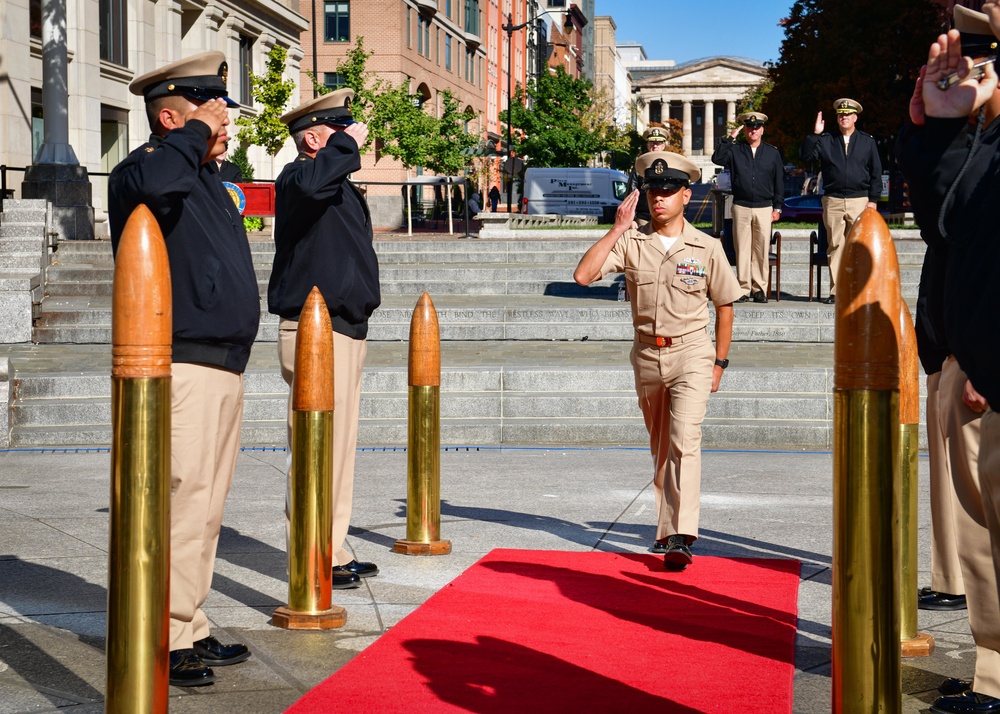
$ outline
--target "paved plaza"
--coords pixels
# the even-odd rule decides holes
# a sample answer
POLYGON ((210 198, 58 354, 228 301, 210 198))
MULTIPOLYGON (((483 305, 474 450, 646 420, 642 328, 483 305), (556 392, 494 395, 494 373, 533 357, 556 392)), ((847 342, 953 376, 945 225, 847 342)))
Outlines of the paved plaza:
MULTIPOLYGON (((213 589, 205 608, 221 640, 247 642, 255 656, 244 664, 218 669, 215 686, 170 692, 171 712, 281 712, 494 547, 644 553, 652 539, 654 516, 649 454, 642 448, 448 448, 441 454, 442 535, 453 542, 453 554, 440 557, 410 557, 391 553, 392 542, 405 535, 406 453, 401 449, 364 449, 358 454, 355 511, 347 545, 359 559, 376 561, 382 572, 355 591, 334 591, 335 603, 348 609, 347 625, 340 630, 318 633, 288 632, 269 625, 270 613, 287 599, 283 510, 286 454, 280 450, 243 451, 225 516, 213 589)), ((44 449, 0 451, 0 712, 103 712, 110 456, 106 450, 65 451, 44 449)), ((831 493, 832 455, 825 453, 711 451, 705 454, 701 530, 696 556, 787 557, 802 561, 794 712, 830 712, 830 655, 832 514, 831 493)), ((904 712, 925 712, 944 676, 971 676, 974 650, 964 613, 920 613, 920 629, 935 636, 937 651, 930 657, 903 663, 904 712)), ((920 458, 920 585, 929 582, 927 460, 920 458)))

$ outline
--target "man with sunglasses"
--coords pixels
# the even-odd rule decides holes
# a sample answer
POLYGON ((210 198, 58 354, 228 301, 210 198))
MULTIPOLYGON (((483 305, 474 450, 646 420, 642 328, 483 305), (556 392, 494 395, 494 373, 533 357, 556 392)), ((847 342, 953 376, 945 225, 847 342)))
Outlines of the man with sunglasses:
POLYGON ((752 298, 755 303, 768 303, 766 287, 768 282, 768 247, 770 242, 772 222, 779 220, 783 203, 784 183, 784 161, 778 149, 762 140, 767 116, 760 112, 746 112, 737 117, 738 125, 728 137, 722 139, 712 157, 712 162, 730 169, 733 196, 732 217, 738 281, 743 292, 737 302, 746 302, 752 298), (737 142, 741 132, 745 134, 746 142, 737 142))
POLYGON ((652 219, 639 229, 632 228, 639 191, 631 192, 619 207, 613 227, 583 255, 573 275, 579 285, 588 285, 611 273, 625 273, 634 325, 634 344, 630 354, 639 404, 649 436, 654 465, 654 490, 658 524, 652 552, 663 554, 666 569, 681 572, 694 561, 690 547, 697 539, 700 506, 701 444, 703 422, 710 393, 717 391, 729 362, 727 356, 732 336, 733 303, 741 294, 720 242, 690 225, 684 218, 684 209, 693 194, 688 185, 700 178, 700 169, 688 158, 672 152, 651 152, 638 157, 635 169, 642 175, 652 219), (715 346, 708 332, 710 299, 715 304, 715 346))

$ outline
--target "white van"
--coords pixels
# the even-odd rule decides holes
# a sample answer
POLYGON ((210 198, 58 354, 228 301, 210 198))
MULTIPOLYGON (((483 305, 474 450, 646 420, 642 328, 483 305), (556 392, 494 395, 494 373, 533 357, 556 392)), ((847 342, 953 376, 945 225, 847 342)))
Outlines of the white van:
POLYGON ((628 180, 627 175, 617 170, 602 168, 528 168, 525 172, 522 211, 528 214, 589 215, 603 217, 611 216, 613 222, 614 212, 625 196, 628 180))

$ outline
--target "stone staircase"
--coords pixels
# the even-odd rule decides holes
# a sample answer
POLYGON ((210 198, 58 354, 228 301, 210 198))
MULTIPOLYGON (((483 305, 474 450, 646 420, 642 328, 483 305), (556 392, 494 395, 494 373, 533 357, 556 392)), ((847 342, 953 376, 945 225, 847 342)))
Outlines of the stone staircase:
POLYGON ((47 244, 51 219, 47 201, 31 199, 3 199, 0 217, 0 333, 4 341, 25 342, 33 338, 29 330, 33 313, 33 305, 40 302, 42 275, 47 265, 47 244))
MULTIPOLYGON (((370 446, 406 444, 406 341, 413 307, 421 291, 428 290, 437 305, 442 337, 442 444, 463 446, 509 444, 646 445, 647 438, 637 405, 628 354, 631 345, 630 306, 617 301, 618 285, 612 278, 584 289, 572 282, 572 272, 580 256, 599 235, 558 241, 552 231, 538 231, 521 240, 377 240, 384 304, 372 320, 362 402, 359 444, 370 446)), ((832 442, 832 373, 833 307, 804 300, 808 289, 808 234, 802 231, 783 240, 780 302, 738 304, 731 357, 722 390, 711 398, 704 432, 706 448, 828 449, 832 442)), ((49 361, 11 358, 11 446, 104 446, 110 442, 110 313, 112 266, 110 245, 105 241, 62 242, 52 257, 32 339, 58 356, 49 361)), ((284 446, 287 389, 278 372, 275 344, 278 321, 265 310, 247 377, 243 441, 245 446, 284 446)), ((913 305, 924 247, 918 238, 897 239, 904 295, 913 305)), ((258 236, 251 243, 263 297, 273 252, 269 238, 258 236)))

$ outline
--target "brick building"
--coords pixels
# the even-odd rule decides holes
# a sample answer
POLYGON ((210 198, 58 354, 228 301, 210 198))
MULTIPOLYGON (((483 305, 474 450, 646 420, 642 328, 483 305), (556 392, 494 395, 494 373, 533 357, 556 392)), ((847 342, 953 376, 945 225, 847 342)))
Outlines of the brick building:
MULTIPOLYGON (((396 86, 409 79, 411 92, 427 111, 439 117, 441 110, 441 91, 449 90, 462 108, 471 108, 479 118, 468 127, 484 140, 501 136, 499 117, 507 105, 507 35, 502 28, 509 12, 515 24, 525 20, 528 0, 370 0, 363 2, 344 0, 299 0, 298 10, 312 25, 300 37, 305 57, 301 64, 301 99, 313 97, 312 82, 306 73, 314 72, 318 82, 332 88, 344 84, 337 72, 338 65, 363 36, 365 50, 374 54, 367 61, 367 70, 396 86)), ((361 172, 354 178, 359 181, 401 181, 425 174, 421 166, 407 171, 399 161, 370 150, 363 158, 361 172)), ((368 194, 376 227, 394 227, 401 224, 402 194, 399 186, 371 185, 368 194)), ((525 81, 525 33, 512 33, 514 82, 525 81)), ((494 160, 481 157, 472 161, 487 167, 494 160)))

